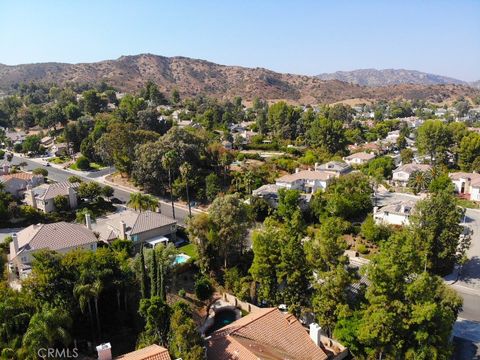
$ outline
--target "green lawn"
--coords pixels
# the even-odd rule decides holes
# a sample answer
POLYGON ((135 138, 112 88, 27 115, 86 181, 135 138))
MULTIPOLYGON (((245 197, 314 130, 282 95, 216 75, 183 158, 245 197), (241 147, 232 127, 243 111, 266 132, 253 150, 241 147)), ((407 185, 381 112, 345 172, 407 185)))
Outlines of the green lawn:
POLYGON ((183 253, 189 256, 194 260, 198 259, 198 252, 196 244, 190 243, 189 244, 179 247, 178 250, 181 253, 183 253))
POLYGON ((100 170, 104 168, 105 166, 102 165, 94 162, 91 162, 90 164, 90 168, 96 170, 100 170))
POLYGON ((62 164, 70 160, 70 158, 62 157, 55 157, 48 160, 48 161, 55 164, 62 164))
POLYGON ((480 205, 477 203, 476 202, 464 199, 458 199, 458 205, 462 207, 476 209, 480 208, 480 205))
MULTIPOLYGON (((90 162, 90 169, 86 170, 99 170, 104 168, 104 166, 97 163, 92 162, 91 164, 90 162)), ((69 168, 73 170, 81 171, 85 171, 78 168, 76 163, 73 163, 69 168)))

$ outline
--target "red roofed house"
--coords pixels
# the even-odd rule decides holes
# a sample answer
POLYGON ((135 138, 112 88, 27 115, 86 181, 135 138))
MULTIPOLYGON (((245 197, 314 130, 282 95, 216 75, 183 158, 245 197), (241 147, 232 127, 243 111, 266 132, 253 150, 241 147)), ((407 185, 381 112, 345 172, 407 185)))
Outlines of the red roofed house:
POLYGON ((254 312, 214 332, 207 340, 207 360, 223 359, 250 360, 320 360, 329 358, 326 351, 314 343, 307 331, 293 315, 283 313, 276 308, 265 308, 254 312))
MULTIPOLYGON (((167 349, 158 345, 154 344, 144 348, 116 357, 115 356, 115 360, 172 360, 167 349)), ((111 347, 110 343, 105 343, 96 347, 98 355, 98 360, 112 360, 111 347)))
POLYGON ((29 187, 34 187, 38 186, 44 182, 44 177, 40 175, 36 175, 29 173, 20 172, 18 173, 13 173, 0 176, 0 184, 3 184, 4 190, 9 193, 16 197, 22 197, 23 192, 29 187))

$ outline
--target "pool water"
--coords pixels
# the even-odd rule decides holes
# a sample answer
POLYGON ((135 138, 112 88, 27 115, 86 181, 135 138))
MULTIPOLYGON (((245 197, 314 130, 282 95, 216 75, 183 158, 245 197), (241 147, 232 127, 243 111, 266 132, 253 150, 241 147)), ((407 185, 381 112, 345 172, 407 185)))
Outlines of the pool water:
POLYGON ((216 313, 214 317, 214 322, 210 328, 208 329, 207 334, 208 335, 221 328, 235 321, 236 319, 236 313, 234 310, 228 309, 224 309, 226 310, 221 310, 216 313))
POLYGON ((174 264, 181 264, 187 262, 190 257, 188 255, 184 254, 179 254, 175 257, 174 262, 174 264))

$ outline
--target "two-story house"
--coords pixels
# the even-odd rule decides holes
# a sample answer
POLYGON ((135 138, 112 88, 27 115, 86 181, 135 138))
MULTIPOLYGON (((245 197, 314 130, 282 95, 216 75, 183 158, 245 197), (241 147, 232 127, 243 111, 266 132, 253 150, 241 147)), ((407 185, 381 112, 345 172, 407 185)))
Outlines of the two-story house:
POLYGON ((9 266, 9 270, 13 273, 23 278, 29 274, 31 270, 31 266, 35 252, 47 249, 61 253, 65 253, 75 249, 96 250, 98 240, 94 233, 83 225, 64 222, 56 222, 58 223, 32 225, 15 234, 12 235, 12 241, 10 244, 10 253, 8 257, 9 266))
POLYGON ((425 164, 409 163, 411 164, 405 164, 399 167, 393 171, 392 180, 393 184, 397 186, 406 186, 411 176, 414 172, 419 171, 423 172, 431 170, 431 165, 425 164))
POLYGON ((54 201, 55 197, 60 196, 66 197, 70 209, 75 209, 78 204, 78 198, 76 189, 77 189, 80 183, 71 183, 67 181, 51 184, 43 184, 34 188, 29 188, 25 193, 25 202, 29 205, 46 213, 52 212, 56 210, 54 201))

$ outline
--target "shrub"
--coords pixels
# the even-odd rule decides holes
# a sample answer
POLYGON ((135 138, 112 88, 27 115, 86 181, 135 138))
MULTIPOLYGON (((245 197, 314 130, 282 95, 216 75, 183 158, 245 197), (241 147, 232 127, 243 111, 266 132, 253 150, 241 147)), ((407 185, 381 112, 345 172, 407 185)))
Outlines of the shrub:
POLYGON ((66 196, 58 195, 53 198, 56 211, 60 212, 61 211, 67 211, 69 208, 69 204, 66 196))
POLYGON ((76 164, 77 168, 81 170, 88 170, 90 167, 90 163, 88 159, 84 156, 81 156, 77 159, 76 164))
POLYGON ((37 168, 33 170, 32 173, 36 175, 41 175, 45 177, 49 176, 48 175, 48 171, 46 169, 42 168, 37 168))
POLYGON ((361 254, 367 254, 369 251, 366 246, 367 245, 361 244, 357 244, 356 249, 357 247, 357 251, 361 254))
POLYGON ((74 183, 82 183, 82 179, 79 177, 75 175, 72 176, 70 176, 67 180, 69 181, 67 182, 74 183))
POLYGON ((187 297, 186 296, 186 291, 183 289, 181 289, 178 291, 178 295, 183 298, 187 297))
POLYGON ((202 301, 208 300, 212 295, 214 289, 212 284, 210 280, 206 277, 201 277, 196 281, 195 286, 195 293, 197 298, 202 301))
POLYGON ((0 150, 0 160, 3 159, 4 159, 5 153, 5 151, 4 150, 0 150))

